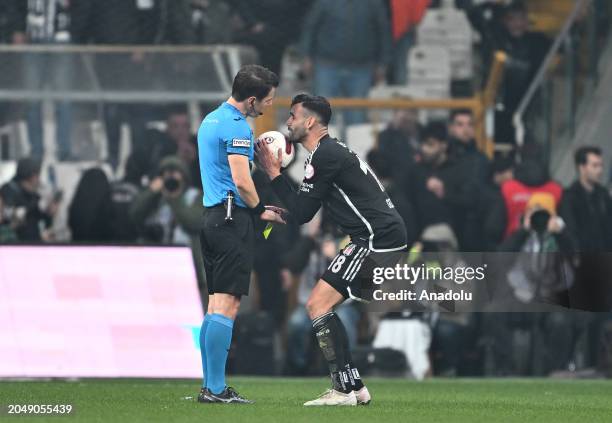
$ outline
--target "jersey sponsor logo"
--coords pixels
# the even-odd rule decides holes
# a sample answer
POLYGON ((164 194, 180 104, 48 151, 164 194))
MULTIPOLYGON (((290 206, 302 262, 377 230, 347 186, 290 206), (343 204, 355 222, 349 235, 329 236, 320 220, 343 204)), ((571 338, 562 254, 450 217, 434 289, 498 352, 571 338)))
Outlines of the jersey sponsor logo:
POLYGON ((355 244, 350 244, 344 249, 343 254, 346 256, 350 256, 354 251, 356 247, 355 244))
POLYGON ((307 179, 311 179, 314 176, 315 172, 314 168, 310 163, 306 165, 304 173, 304 177, 307 179))
POLYGON ((303 182, 300 187, 300 191, 304 192, 309 193, 311 189, 314 189, 314 186, 315 185, 304 182, 303 182))
POLYGON ((251 140, 249 139, 241 139, 236 138, 232 139, 232 146, 235 147, 242 147, 249 148, 251 144, 251 140))

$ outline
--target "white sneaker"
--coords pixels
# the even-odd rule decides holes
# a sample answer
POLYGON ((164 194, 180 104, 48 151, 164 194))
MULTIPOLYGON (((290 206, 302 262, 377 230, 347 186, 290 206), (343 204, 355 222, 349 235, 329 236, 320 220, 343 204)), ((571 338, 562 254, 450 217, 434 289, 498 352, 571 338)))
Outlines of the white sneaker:
POLYGON ((354 391, 358 405, 367 405, 369 404, 371 400, 371 396, 367 388, 368 387, 364 387, 357 391, 354 391))
POLYGON ((357 399, 354 390, 347 394, 331 389, 329 389, 318 398, 314 400, 304 403, 304 406, 357 406, 357 399))

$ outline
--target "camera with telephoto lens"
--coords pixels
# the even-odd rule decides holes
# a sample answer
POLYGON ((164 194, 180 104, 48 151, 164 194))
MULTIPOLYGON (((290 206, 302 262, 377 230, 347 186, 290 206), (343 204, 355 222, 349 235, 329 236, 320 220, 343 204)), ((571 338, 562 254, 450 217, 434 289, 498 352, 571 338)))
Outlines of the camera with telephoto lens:
POLYGON ((531 216, 530 221, 530 225, 531 229, 538 233, 544 233, 548 228, 548 223, 552 215, 546 210, 536 210, 531 216))
POLYGON ((165 190, 169 192, 173 192, 177 191, 180 187, 181 186, 181 182, 178 178, 171 176, 164 178, 164 186, 165 190))

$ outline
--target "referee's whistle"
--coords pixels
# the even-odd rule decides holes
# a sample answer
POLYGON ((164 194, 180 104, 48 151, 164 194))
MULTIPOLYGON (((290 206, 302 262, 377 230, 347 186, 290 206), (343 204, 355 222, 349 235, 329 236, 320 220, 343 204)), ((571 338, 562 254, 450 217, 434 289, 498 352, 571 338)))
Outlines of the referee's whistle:
POLYGON ((230 222, 233 220, 232 215, 232 211, 234 203, 234 197, 233 190, 232 192, 231 190, 227 192, 226 207, 226 213, 225 220, 226 222, 230 222))

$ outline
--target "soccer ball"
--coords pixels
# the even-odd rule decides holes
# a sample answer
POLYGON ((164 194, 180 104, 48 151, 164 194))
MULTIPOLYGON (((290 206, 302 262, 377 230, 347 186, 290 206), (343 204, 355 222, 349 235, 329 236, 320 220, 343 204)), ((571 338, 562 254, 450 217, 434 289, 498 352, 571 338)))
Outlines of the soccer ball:
POLYGON ((282 149, 282 157, 281 166, 283 169, 289 166, 295 157, 295 149, 292 143, 288 142, 283 134, 277 131, 269 131, 260 135, 257 140, 258 143, 264 143, 276 158, 278 149, 282 149))

